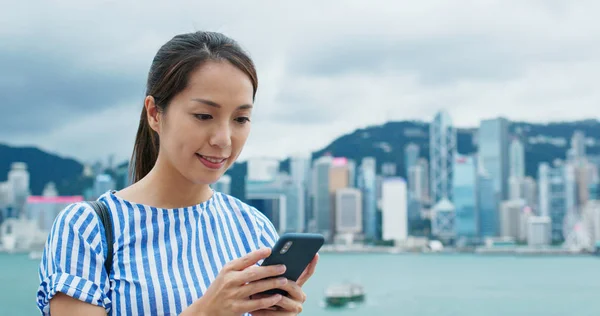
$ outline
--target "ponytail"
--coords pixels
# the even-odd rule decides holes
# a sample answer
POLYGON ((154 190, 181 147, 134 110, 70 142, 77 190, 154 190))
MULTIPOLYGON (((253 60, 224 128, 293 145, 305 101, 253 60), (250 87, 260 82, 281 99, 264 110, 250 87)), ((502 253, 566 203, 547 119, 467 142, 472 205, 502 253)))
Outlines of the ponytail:
POLYGON ((130 178, 132 179, 132 183, 136 183, 147 175, 154 166, 158 157, 159 143, 159 138, 157 134, 149 125, 147 117, 147 112, 144 106, 141 115, 138 129, 134 146, 133 154, 131 160, 130 173, 131 171, 130 178))

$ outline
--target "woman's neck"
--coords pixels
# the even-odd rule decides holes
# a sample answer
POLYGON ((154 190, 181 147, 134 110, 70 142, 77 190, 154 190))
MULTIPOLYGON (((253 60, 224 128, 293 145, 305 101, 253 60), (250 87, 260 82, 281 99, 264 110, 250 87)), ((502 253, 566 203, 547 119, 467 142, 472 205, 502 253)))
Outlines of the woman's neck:
POLYGON ((160 154, 154 166, 146 176, 136 183, 120 192, 118 195, 127 200, 137 203, 154 206, 160 208, 180 208, 199 204, 208 200, 212 195, 212 191, 208 184, 195 184, 191 182, 186 178, 168 162, 160 158, 160 154))

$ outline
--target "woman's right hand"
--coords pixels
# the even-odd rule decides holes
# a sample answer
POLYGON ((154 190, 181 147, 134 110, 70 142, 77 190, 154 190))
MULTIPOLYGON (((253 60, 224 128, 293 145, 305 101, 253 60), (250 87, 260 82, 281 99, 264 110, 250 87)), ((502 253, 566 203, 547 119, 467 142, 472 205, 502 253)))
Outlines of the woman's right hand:
POLYGON ((238 316, 243 314, 262 309, 266 309, 277 304, 283 298, 278 294, 258 299, 250 299, 252 295, 271 289, 280 288, 288 282, 286 278, 270 278, 284 274, 285 265, 261 266, 255 265, 259 260, 267 258, 272 250, 268 248, 264 248, 252 252, 240 258, 234 260, 226 264, 201 298, 195 302, 183 312, 182 315, 238 316))

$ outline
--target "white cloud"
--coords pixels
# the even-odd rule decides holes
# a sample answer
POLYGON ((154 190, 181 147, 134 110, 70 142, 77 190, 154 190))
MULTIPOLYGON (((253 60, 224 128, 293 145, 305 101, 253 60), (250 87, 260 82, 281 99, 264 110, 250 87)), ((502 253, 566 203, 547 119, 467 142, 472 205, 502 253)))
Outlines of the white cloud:
MULTIPOLYGON (((502 115, 514 120, 543 121, 597 118, 600 93, 595 86, 600 67, 600 23, 596 22, 600 4, 596 1, 432 1, 414 2, 355 1, 335 2, 319 1, 287 2, 265 1, 216 3, 147 1, 143 2, 100 1, 96 2, 61 1, 51 4, 41 1, 16 3, 0 14, 0 40, 7 43, 0 50, 16 52, 25 51, 56 56, 67 56, 73 69, 101 71, 117 76, 144 78, 156 49, 175 34, 197 30, 221 31, 235 38, 250 52, 258 67, 260 84, 251 138, 241 158, 265 154, 282 157, 295 152, 318 150, 340 135, 362 127, 390 120, 416 119, 429 120, 438 109, 447 108, 458 126, 476 126, 481 119, 502 115)), ((15 144, 34 144, 53 151, 83 159, 102 158, 110 152, 125 160, 130 154, 142 100, 140 91, 133 91, 121 101, 107 101, 105 111, 73 118, 73 124, 53 126, 53 131, 20 137, 0 137, 15 144)), ((0 76, 0 89, 7 79, 0 76)))

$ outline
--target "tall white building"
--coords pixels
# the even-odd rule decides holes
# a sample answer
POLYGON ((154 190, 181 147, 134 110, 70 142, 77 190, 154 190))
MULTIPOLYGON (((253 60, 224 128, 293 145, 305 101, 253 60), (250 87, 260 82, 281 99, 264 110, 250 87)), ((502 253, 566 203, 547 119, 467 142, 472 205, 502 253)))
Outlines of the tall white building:
POLYGON ((580 132, 579 130, 574 132, 571 139, 571 147, 573 151, 573 154, 575 158, 582 158, 586 156, 586 144, 585 135, 581 130, 580 132))
POLYGON ((521 227, 521 214, 524 210, 525 206, 524 200, 512 200, 503 202, 500 207, 500 227, 501 237, 511 237, 515 239, 515 240, 519 239, 521 227))
POLYGON ((549 206, 550 198, 550 166, 546 163, 541 163, 538 168, 538 194, 539 192, 538 210, 537 214, 541 216, 549 216, 550 212, 550 204, 549 206))
POLYGON ((336 216, 336 234, 358 234, 363 231, 362 208, 362 195, 360 189, 350 188, 337 189, 335 194, 336 204, 335 202, 336 210, 335 214, 336 216))
POLYGON ((430 126, 430 178, 431 194, 432 202, 436 203, 445 198, 452 201, 453 197, 452 185, 454 172, 454 162, 457 144, 456 137, 456 131, 453 126, 449 114, 445 111, 441 111, 435 117, 430 126))
POLYGON ((329 174, 330 168, 333 163, 333 157, 329 156, 323 156, 314 161, 312 172, 312 193, 311 191, 313 205, 312 210, 312 218, 309 224, 309 230, 312 232, 322 233, 329 242, 332 238, 331 226, 331 215, 333 210, 331 210, 331 201, 329 189, 329 185, 330 179, 329 174))
POLYGON ((29 189, 30 185, 30 176, 27 167, 26 163, 20 162, 16 162, 11 164, 11 169, 8 174, 8 181, 12 187, 13 197, 14 206, 17 214, 22 214, 28 197, 30 193, 29 189))
POLYGON ((522 143, 518 138, 514 138, 510 145, 510 176, 518 178, 524 178, 525 174, 525 154, 524 147, 522 143))
POLYGON ((383 228, 382 235, 383 240, 393 240, 399 242, 405 241, 408 237, 407 202, 407 185, 403 178, 393 177, 391 178, 384 178, 382 185, 382 230, 383 228))

